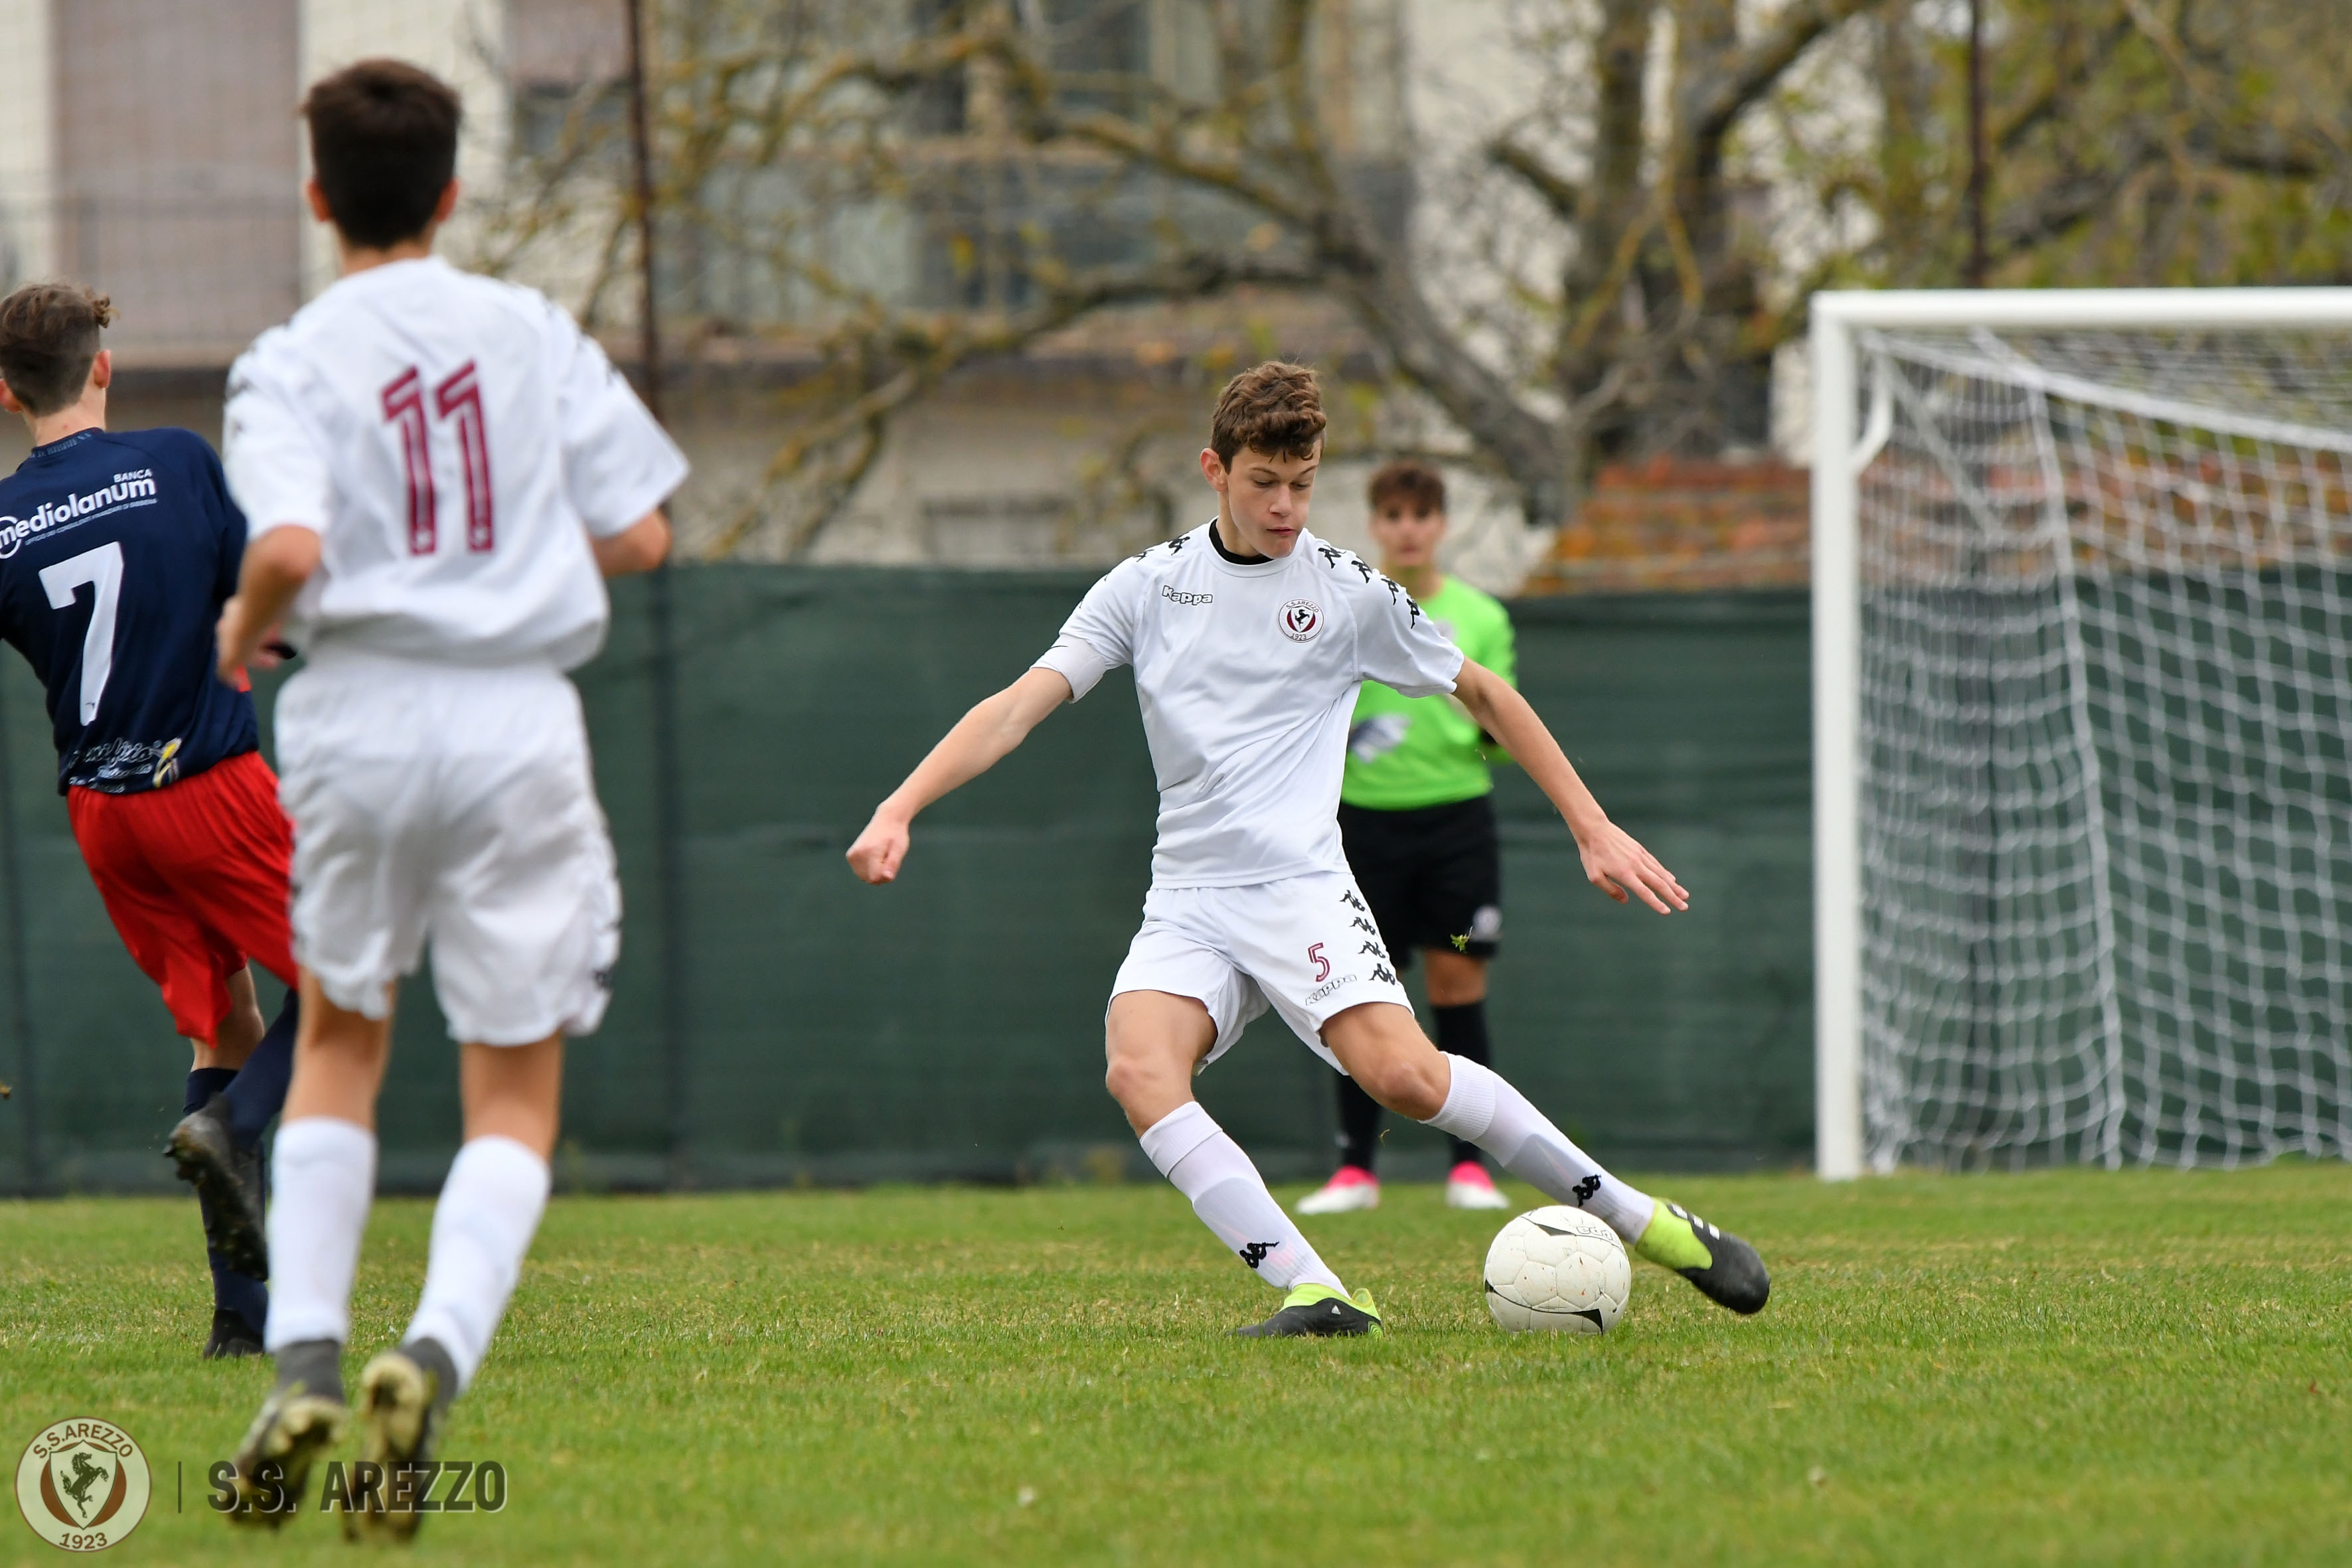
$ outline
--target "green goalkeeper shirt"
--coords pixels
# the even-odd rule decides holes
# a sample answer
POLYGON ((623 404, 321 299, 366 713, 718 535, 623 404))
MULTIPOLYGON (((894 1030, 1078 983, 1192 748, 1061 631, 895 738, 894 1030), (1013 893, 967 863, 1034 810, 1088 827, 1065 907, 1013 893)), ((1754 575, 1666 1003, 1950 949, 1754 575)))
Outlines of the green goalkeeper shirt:
MULTIPOLYGON (((1346 805, 1381 810, 1407 810, 1473 799, 1491 792, 1490 742, 1483 749, 1481 728, 1452 696, 1406 698, 1380 682, 1363 682, 1353 713, 1341 796, 1346 805)), ((1498 601, 1455 576, 1447 575, 1439 592, 1421 607, 1465 656, 1516 686, 1514 634, 1507 611, 1498 601)))

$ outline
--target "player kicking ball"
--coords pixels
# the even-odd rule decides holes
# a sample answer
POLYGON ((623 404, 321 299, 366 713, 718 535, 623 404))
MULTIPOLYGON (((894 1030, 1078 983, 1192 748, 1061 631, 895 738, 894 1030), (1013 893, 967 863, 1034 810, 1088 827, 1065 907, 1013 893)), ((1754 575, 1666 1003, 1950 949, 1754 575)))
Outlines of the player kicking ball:
POLYGON ((387 1063, 395 987, 431 943, 437 997, 459 1047, 464 1138, 435 1208, 423 1297, 401 1343, 367 1362, 357 1394, 361 1467, 347 1529, 406 1539, 419 1522, 417 1483, 451 1401, 473 1381, 508 1303, 548 1197, 564 1038, 600 1023, 618 949, 619 891, 576 691, 564 674, 598 650, 610 613, 601 578, 658 565, 669 541, 660 505, 685 478, 685 461, 598 349, 564 313, 536 292, 459 273, 432 257, 434 236, 453 207, 459 101, 452 89, 412 66, 366 60, 318 82, 303 103, 312 153, 311 209, 336 230, 341 277, 285 325, 262 335, 231 371, 226 468, 253 536, 217 633, 224 675, 254 660, 283 616, 310 659, 279 696, 277 731, 295 845, 292 921, 303 1005, 267 1228, 276 1293, 266 1332, 278 1382, 235 1455, 236 1521, 278 1524, 349 1418, 341 1368, 352 1282, 375 1177, 374 1108, 387 1063))
POLYGON ((212 626, 232 588, 247 531, 211 447, 185 429, 108 432, 105 405, 113 365, 100 338, 112 315, 109 300, 79 288, 39 283, 0 300, 0 405, 25 417, 35 447, 0 488, 0 632, 43 679, 72 831, 114 926, 194 1051, 183 1109, 167 1150, 197 1189, 215 1295, 205 1359, 260 1354, 268 1308, 261 1139, 286 1096, 298 1007, 292 997, 265 1030, 247 957, 290 986, 295 983, 287 907, 291 838, 244 682, 225 683, 214 671, 212 626))
POLYGON ((1354 555, 1317 540, 1305 527, 1326 421, 1313 372, 1272 362, 1234 377, 1220 397, 1201 468, 1220 502, 1215 521, 1120 563, 1090 591, 1034 668, 967 713, 874 816, 847 854, 853 870, 870 884, 896 878, 919 811, 1003 758, 1048 714, 1121 664, 1132 667, 1161 798, 1145 920, 1116 979, 1107 1017, 1108 1084, 1150 1158, 1228 1249, 1286 1298, 1272 1317, 1236 1331, 1255 1337, 1377 1333, 1381 1314, 1369 1294, 1351 1294, 1275 1201, 1248 1157, 1192 1098, 1192 1079, 1271 1004, 1308 1047, 1391 1109, 1479 1146, 1521 1180, 1602 1218, 1641 1256, 1682 1274, 1711 1299, 1743 1314, 1762 1309, 1769 1289, 1764 1265, 1746 1242, 1611 1176, 1489 1068, 1438 1051, 1422 1032, 1344 857, 1335 816, 1351 714, 1360 683, 1377 679, 1407 698, 1451 691, 1544 790, 1574 831, 1589 879, 1621 903, 1635 896, 1662 914, 1687 907, 1687 893, 1648 852, 1608 819, 1530 706, 1507 683, 1464 657, 1402 589, 1354 555))

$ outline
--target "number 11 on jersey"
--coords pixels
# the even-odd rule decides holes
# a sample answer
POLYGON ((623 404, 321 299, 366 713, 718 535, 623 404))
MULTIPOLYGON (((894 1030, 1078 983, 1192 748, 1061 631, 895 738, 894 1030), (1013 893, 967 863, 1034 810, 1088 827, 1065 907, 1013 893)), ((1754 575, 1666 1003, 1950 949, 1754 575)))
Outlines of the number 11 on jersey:
MULTIPOLYGON (((467 550, 488 553, 495 545, 494 501, 487 427, 476 364, 470 360, 432 388, 432 412, 445 421, 455 419, 466 494, 467 550)), ((406 486, 409 551, 414 555, 433 554, 437 550, 437 498, 433 476, 426 393, 421 371, 412 366, 383 387, 382 396, 384 419, 398 426, 406 486)))

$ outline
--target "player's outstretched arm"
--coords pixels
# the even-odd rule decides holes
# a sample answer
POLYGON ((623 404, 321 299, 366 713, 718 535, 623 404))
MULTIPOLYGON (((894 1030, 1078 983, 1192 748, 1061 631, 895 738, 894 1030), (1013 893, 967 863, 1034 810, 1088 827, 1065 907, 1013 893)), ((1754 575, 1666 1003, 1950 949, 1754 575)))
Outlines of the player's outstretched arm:
POLYGON ((1072 688, 1066 677, 1052 669, 1034 667, 1010 686, 973 707, 928 754, 900 786, 882 803, 846 855, 853 871, 868 885, 893 881, 908 851, 912 820, 922 809, 984 772, 1018 746, 1045 716, 1073 697, 1072 688))
POLYGON ((1522 695, 1491 671, 1465 658, 1454 693, 1486 731, 1500 742, 1560 812, 1577 840, 1589 881, 1621 903, 1634 895, 1662 915, 1688 909, 1688 891, 1637 841, 1610 820, 1537 713, 1522 695))
POLYGON ((219 678, 234 685, 248 665, 268 665, 277 661, 261 654, 299 593, 318 568, 321 552, 320 534, 307 527, 288 524, 273 529, 249 542, 241 562, 237 592, 225 603, 215 633, 219 678))

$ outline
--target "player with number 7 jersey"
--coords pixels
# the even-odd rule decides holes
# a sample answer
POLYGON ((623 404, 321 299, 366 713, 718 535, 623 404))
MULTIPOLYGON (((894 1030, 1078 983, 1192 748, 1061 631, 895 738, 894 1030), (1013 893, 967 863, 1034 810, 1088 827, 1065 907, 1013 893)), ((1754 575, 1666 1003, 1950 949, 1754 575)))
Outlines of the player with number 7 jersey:
POLYGON ((186 429, 108 430, 106 410, 112 356, 100 343, 111 304, 85 289, 56 283, 27 285, 0 302, 0 401, 29 426, 34 450, 0 486, 0 636, 21 652, 44 683, 71 830, 112 922, 194 1050, 182 1121, 168 1150, 198 1190, 215 1291, 208 1358, 258 1353, 266 1308, 259 1143, 284 1095, 295 1025, 292 1004, 265 1030, 247 960, 293 985, 287 904, 290 837, 244 683, 218 679, 212 657, 212 623, 233 589, 247 530, 210 447, 186 429))

